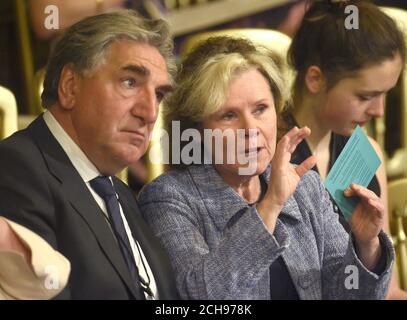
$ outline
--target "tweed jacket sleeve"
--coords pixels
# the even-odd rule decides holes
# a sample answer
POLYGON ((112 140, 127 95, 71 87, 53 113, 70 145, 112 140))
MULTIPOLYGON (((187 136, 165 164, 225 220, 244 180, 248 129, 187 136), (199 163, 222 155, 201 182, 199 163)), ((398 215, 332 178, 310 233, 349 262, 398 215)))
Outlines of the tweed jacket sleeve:
POLYGON ((339 222, 337 218, 337 214, 332 210, 332 204, 329 200, 329 196, 322 183, 319 179, 315 179, 315 184, 319 190, 316 194, 323 196, 319 201, 315 201, 319 207, 316 211, 321 213, 322 222, 323 246, 322 283, 322 299, 384 299, 387 292, 394 260, 394 250, 391 242, 388 236, 381 230, 379 237, 382 248, 382 254, 386 256, 386 269, 382 274, 378 275, 367 269, 359 259, 355 251, 354 240, 352 233, 346 234, 345 230, 339 227, 339 222), (347 243, 344 239, 348 239, 347 243))

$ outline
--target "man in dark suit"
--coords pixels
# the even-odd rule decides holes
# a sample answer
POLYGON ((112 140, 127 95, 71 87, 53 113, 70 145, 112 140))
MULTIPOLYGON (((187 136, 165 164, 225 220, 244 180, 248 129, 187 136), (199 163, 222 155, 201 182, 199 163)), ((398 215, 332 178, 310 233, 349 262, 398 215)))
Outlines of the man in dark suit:
POLYGON ((114 176, 131 163, 137 160, 146 152, 160 102, 171 89, 171 78, 169 70, 174 69, 172 57, 172 45, 167 24, 161 20, 147 21, 128 9, 87 18, 69 28, 56 43, 48 62, 42 97, 42 103, 48 110, 36 119, 29 127, 0 142, 0 213, 37 233, 71 262, 71 273, 67 288, 57 297, 71 299, 176 299, 170 264, 166 254, 141 217, 136 200, 128 187, 114 176))

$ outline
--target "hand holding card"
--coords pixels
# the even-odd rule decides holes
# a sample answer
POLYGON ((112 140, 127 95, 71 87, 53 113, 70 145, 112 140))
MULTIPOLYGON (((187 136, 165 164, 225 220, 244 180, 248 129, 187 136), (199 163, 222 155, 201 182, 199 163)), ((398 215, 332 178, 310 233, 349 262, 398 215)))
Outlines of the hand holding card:
POLYGON ((356 250, 360 259, 367 268, 371 270, 375 267, 381 256, 381 250, 378 236, 383 226, 384 207, 379 198, 376 194, 366 188, 376 172, 381 162, 370 142, 358 125, 331 170, 326 180, 325 185, 336 203, 349 223, 355 240, 356 250))
POLYGON ((325 186, 342 212, 345 218, 349 220, 356 206, 360 200, 358 197, 346 197, 343 192, 348 189, 352 183, 365 187, 369 184, 374 175, 381 163, 380 159, 360 127, 358 125, 348 141, 342 152, 336 161, 326 179, 325 186))

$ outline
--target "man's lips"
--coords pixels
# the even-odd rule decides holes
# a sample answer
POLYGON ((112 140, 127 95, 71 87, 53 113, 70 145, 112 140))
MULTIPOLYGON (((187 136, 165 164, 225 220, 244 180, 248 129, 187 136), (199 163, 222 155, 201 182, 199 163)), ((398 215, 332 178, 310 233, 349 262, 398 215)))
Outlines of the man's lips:
POLYGON ((140 140, 145 140, 146 136, 144 132, 140 130, 124 130, 122 131, 128 134, 131 134, 133 138, 140 140))

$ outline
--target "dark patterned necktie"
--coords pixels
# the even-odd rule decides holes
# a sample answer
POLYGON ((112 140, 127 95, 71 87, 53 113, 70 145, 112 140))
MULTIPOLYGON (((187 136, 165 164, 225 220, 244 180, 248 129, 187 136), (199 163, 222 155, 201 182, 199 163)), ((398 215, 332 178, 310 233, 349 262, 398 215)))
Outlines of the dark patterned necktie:
POLYGON ((89 182, 93 190, 105 201, 110 223, 117 239, 121 252, 125 260, 132 279, 135 285, 137 294, 136 298, 140 300, 146 300, 140 283, 140 279, 137 266, 136 266, 129 241, 120 212, 119 204, 116 193, 108 176, 99 176, 89 182))

